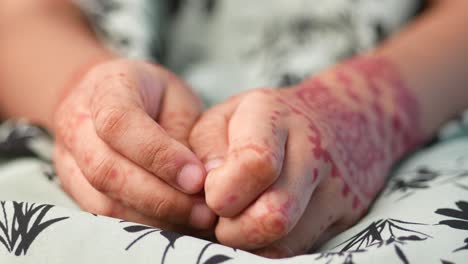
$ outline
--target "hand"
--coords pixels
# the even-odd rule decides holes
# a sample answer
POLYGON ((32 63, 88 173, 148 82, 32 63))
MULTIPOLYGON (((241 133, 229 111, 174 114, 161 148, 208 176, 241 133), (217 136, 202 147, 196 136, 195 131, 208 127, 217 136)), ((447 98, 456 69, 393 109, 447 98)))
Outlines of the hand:
POLYGON ((202 106, 199 100, 182 81, 173 74, 157 66, 142 62, 125 60, 116 60, 96 65, 87 72, 68 93, 56 110, 55 119, 56 149, 54 159, 56 168, 64 188, 82 208, 93 213, 125 219, 173 230, 181 230, 186 225, 198 229, 207 229, 214 224, 215 216, 207 206, 203 198, 195 195, 202 190, 206 174, 203 165, 187 146, 187 141, 191 128, 199 116, 202 106))
POLYGON ((206 202, 221 217, 215 229, 217 239, 225 245, 253 251, 258 254, 271 257, 290 256, 304 253, 313 246, 324 241, 354 224, 365 212, 383 185, 390 167, 400 157, 419 142, 418 113, 417 103, 391 66, 384 58, 364 58, 347 62, 297 86, 284 89, 259 89, 234 97, 204 113, 192 131, 189 144, 205 164, 208 173, 205 184, 206 202))

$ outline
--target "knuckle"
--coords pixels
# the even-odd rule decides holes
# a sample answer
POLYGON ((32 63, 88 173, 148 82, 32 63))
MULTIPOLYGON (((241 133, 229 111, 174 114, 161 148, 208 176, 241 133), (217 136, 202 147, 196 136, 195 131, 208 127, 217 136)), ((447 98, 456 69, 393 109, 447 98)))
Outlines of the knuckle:
POLYGON ((110 191, 111 182, 115 182, 117 175, 117 170, 115 167, 115 161, 108 159, 103 159, 94 166, 92 166, 87 177, 90 184, 98 190, 104 192, 110 191))
POLYGON ((95 115, 95 119, 96 129, 98 134, 101 138, 110 140, 117 137, 123 133, 127 128, 125 124, 128 115, 128 111, 115 107, 103 107, 97 111, 95 115))
POLYGON ((255 172, 254 179, 259 185, 268 184, 272 183, 276 178, 278 173, 278 169, 275 163, 272 159, 273 154, 269 151, 265 151, 267 152, 261 154, 249 157, 246 161, 247 171, 255 172))
POLYGON ((260 230, 262 230, 265 235, 270 236, 275 240, 286 235, 289 231, 289 221, 288 216, 280 211, 272 212, 265 215, 263 215, 258 219, 256 219, 259 226, 260 230))
POLYGON ((262 214, 254 215, 256 216, 251 215, 249 223, 242 229, 246 238, 248 243, 257 247, 262 247, 270 244, 287 235, 289 231, 289 221, 287 216, 281 212, 273 212, 269 211, 262 214))
POLYGON ((227 126, 227 121, 225 117, 217 114, 213 114, 200 119, 197 123, 192 129, 189 136, 189 143, 192 148, 197 155, 202 158, 208 158, 209 155, 212 156, 218 155, 218 153, 213 153, 218 146, 216 143, 225 140, 219 135, 223 130, 223 126, 227 126))
POLYGON ((142 166, 158 176, 163 176, 169 171, 170 171, 172 166, 173 166, 170 158, 171 156, 168 144, 162 141, 158 141, 153 144, 148 144, 143 147, 140 152, 139 159, 142 166))
POLYGON ((150 205, 149 203, 148 205, 149 211, 151 215, 159 219, 168 219, 172 210, 174 210, 174 206, 170 201, 166 199, 162 199, 158 197, 157 199, 151 199, 150 205))

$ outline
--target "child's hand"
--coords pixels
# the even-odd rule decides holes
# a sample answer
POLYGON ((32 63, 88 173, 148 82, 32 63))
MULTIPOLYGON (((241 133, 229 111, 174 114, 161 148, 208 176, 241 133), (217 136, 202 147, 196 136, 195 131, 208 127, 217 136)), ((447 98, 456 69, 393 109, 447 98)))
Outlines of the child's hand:
POLYGON ((221 217, 216 228, 216 236, 221 243, 268 256, 288 256, 303 253, 318 241, 322 241, 350 226, 362 216, 383 185, 390 166, 418 141, 419 136, 417 104, 390 65, 382 59, 362 59, 345 63, 295 87, 277 90, 259 89, 232 98, 206 112, 195 126, 190 137, 190 143, 209 171, 205 185, 207 204, 221 217))
POLYGON ((54 159, 58 174, 66 191, 75 199, 82 208, 91 212, 172 229, 187 225, 200 229, 209 228, 214 222, 215 216, 208 208, 202 197, 192 196, 202 190, 206 174, 203 165, 187 146, 189 133, 201 110, 201 103, 188 87, 173 74, 157 66, 142 62, 118 60, 94 66, 69 92, 56 111, 55 118, 56 148, 54 159))

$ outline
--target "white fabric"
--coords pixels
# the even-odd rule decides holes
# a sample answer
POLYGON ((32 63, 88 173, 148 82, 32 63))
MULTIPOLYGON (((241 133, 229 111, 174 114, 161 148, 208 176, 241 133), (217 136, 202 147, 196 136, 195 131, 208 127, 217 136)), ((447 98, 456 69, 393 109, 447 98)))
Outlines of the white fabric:
POLYGON ((361 0, 357 1, 343 0, 238 0, 234 1, 219 0, 212 15, 207 15, 203 8, 204 1, 186 1, 170 29, 169 65, 181 72, 195 90, 211 103, 219 102, 229 96, 249 89, 267 86, 282 86, 284 76, 289 75, 296 79, 301 79, 318 72, 342 59, 367 50, 376 45, 380 41, 375 28, 377 24, 387 35, 400 28, 414 14, 417 1, 401 0, 361 0))

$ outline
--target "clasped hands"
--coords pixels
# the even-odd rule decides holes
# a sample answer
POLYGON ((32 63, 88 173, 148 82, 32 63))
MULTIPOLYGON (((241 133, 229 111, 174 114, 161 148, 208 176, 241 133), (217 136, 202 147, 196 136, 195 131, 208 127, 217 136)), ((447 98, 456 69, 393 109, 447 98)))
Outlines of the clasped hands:
POLYGON ((182 80, 162 67, 143 62, 120 59, 97 64, 74 83, 58 106, 54 119, 56 140, 54 160, 63 188, 83 209, 91 212, 146 224, 166 229, 201 235, 214 234, 220 243, 270 257, 285 257, 304 253, 313 246, 344 230, 360 218, 383 183, 383 176, 393 161, 388 149, 374 147, 379 144, 385 145, 386 139, 380 136, 378 122, 384 122, 388 110, 382 105, 382 120, 374 120, 370 108, 352 100, 371 101, 372 91, 364 89, 366 79, 352 70, 331 70, 303 84, 281 89, 256 89, 233 97, 204 112, 200 100, 182 80), (347 87, 359 84, 361 89, 347 87))

